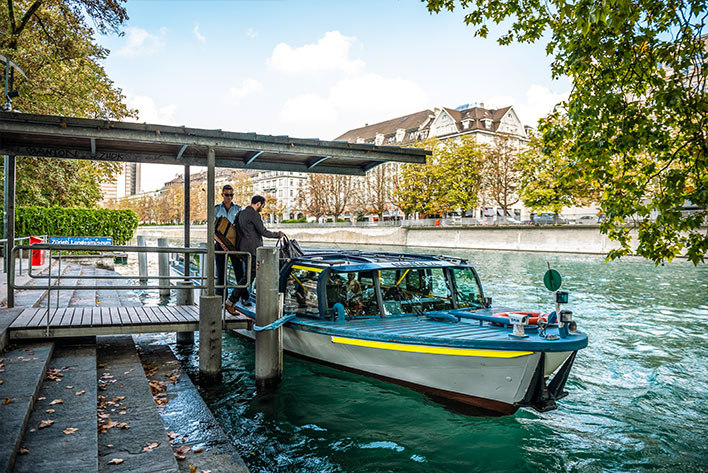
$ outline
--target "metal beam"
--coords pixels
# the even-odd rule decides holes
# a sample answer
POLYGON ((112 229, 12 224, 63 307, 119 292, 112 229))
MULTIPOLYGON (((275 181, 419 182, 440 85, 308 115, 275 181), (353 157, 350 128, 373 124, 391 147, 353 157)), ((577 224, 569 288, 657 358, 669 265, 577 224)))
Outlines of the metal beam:
POLYGON ((246 165, 250 165, 254 161, 262 154, 265 152, 263 151, 259 151, 257 152, 256 152, 247 160, 246 165))
POLYGON ((331 158, 331 156, 326 156, 315 160, 308 164, 307 167, 308 170, 313 168, 319 164, 331 158))
POLYGON ((183 153, 184 153, 188 146, 186 144, 182 146, 176 157, 176 160, 179 161, 182 157, 183 153))
POLYGON ((90 138, 91 152, 91 156, 94 157, 95 157, 96 153, 96 143, 95 138, 90 138))

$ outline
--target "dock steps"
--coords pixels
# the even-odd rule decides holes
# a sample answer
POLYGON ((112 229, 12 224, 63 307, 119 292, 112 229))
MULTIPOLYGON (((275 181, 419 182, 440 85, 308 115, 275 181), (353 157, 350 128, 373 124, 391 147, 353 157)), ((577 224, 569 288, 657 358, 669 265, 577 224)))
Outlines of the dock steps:
POLYGON ((57 345, 47 371, 47 375, 41 383, 40 390, 20 446, 30 453, 17 456, 13 472, 18 473, 54 473, 77 472, 94 473, 98 472, 98 459, 96 453, 97 438, 96 379, 96 346, 92 343, 85 345, 57 345), (47 421, 53 422, 49 427, 43 428, 47 421))
POLYGON ((0 472, 11 472, 13 467, 21 442, 41 384, 44 380, 48 364, 54 349, 54 343, 50 342, 25 344, 0 353, 0 410, 0 472))

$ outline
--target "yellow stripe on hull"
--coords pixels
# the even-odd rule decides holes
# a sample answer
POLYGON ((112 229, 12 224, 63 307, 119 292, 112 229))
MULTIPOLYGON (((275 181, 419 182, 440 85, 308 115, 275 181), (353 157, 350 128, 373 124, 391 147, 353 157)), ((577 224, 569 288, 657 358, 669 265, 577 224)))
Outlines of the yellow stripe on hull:
POLYGON ((430 346, 414 345, 354 339, 332 336, 332 343, 343 344, 388 350, 432 354, 462 356, 498 358, 514 358, 533 354, 533 352, 523 351, 487 350, 430 346))

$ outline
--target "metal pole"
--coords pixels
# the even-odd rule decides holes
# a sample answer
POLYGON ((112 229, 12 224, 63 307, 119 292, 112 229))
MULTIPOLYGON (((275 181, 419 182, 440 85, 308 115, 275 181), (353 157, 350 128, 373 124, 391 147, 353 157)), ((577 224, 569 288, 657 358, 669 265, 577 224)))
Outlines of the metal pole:
MULTIPOLYGON (((159 285, 163 285, 166 281, 169 285, 169 279, 162 279, 166 277, 169 277, 170 273, 169 264, 169 253, 158 253, 158 266, 160 279, 159 280, 159 285)), ((168 247, 169 243, 167 238, 158 238, 158 247, 168 247)), ((169 298, 170 294, 170 289, 160 289, 159 292, 160 296, 169 298)))
MULTIPOLYGON (((185 165, 184 170, 184 248, 190 248, 190 226, 191 222, 190 207, 190 188, 191 181, 189 165, 185 165)), ((176 305, 193 305, 193 289, 176 289, 176 305)), ((191 345, 194 341, 194 332, 176 332, 176 341, 178 345, 191 345)), ((184 268, 183 273, 185 277, 184 284, 190 284, 190 253, 184 253, 184 268)))
MULTIPOLYGON (((274 322, 278 317, 279 312, 278 281, 278 250, 273 247, 257 247, 256 278, 257 291, 256 302, 256 324, 262 327, 274 322)), ((261 388, 273 387, 278 384, 282 378, 283 366, 282 327, 275 330, 260 331, 255 333, 255 365, 256 387, 261 388)))
MULTIPOLYGON (((148 276, 147 253, 143 252, 138 252, 139 279, 140 283, 145 285, 148 281, 147 276, 148 276)), ((146 241, 145 236, 141 235, 137 235, 137 242, 138 246, 146 246, 146 241)))
POLYGON ((15 235, 15 188, 16 166, 16 157, 13 155, 5 155, 4 160, 5 183, 4 184, 4 205, 5 209, 4 216, 4 224, 6 243, 6 249, 5 258, 7 277, 7 308, 13 308, 15 303, 15 298, 14 289, 10 286, 14 281, 15 265, 13 249, 15 245, 14 241, 15 235))
POLYGON ((207 272, 207 295, 200 296, 199 347, 199 357, 200 373, 206 377, 218 377, 221 373, 222 333, 222 327, 220 315, 221 309, 221 298, 215 295, 214 280, 214 222, 215 154, 214 148, 209 148, 207 158, 207 256, 206 264, 207 272))

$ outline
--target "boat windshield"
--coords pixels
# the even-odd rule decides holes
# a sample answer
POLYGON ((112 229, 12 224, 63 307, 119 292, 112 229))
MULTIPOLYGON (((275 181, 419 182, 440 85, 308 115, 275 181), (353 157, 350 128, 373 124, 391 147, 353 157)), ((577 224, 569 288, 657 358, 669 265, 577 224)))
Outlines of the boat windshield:
POLYGON ((433 312, 431 311, 449 310, 453 308, 450 288, 443 268, 402 268, 398 269, 383 269, 378 271, 385 315, 433 312))
POLYGON ((457 292, 457 306, 460 308, 480 309, 485 307, 483 301, 480 288, 476 276, 471 268, 453 268, 452 272, 457 292))
POLYGON ((317 283, 319 276, 318 272, 305 269, 297 269, 293 268, 288 276, 284 300, 284 310, 294 312, 299 316, 319 317, 319 313, 317 291, 317 283))

